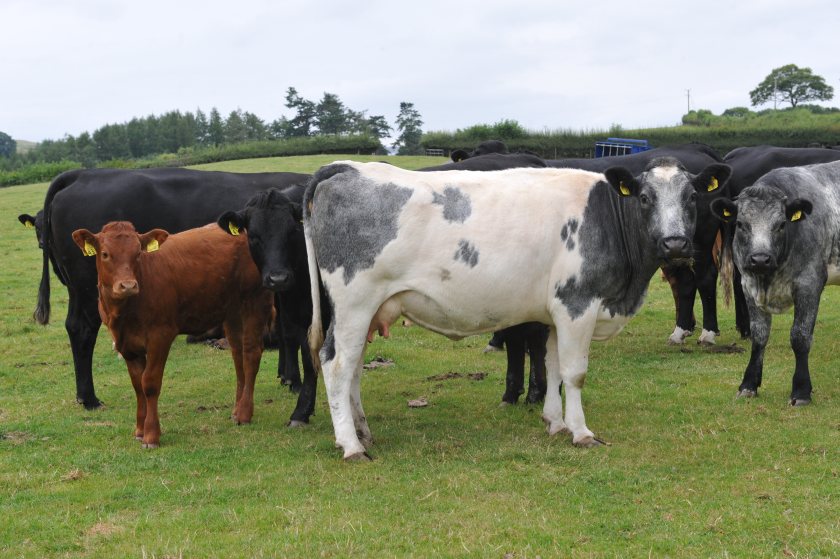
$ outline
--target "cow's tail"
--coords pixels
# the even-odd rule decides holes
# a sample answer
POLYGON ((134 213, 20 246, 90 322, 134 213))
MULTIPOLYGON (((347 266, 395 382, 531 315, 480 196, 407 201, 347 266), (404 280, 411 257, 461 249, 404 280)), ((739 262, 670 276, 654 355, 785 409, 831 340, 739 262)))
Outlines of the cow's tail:
POLYGON ((321 300, 321 286, 320 273, 315 256, 314 245, 310 233, 309 223, 305 222, 304 228, 305 240, 307 255, 313 313, 311 322, 308 333, 308 342, 310 350, 312 363, 316 371, 321 371, 321 365, 319 353, 324 341, 324 326, 322 317, 321 300))
POLYGON ((733 262, 732 243, 732 236, 729 225, 725 224, 721 229, 722 235, 721 251, 719 270, 720 268, 720 283, 723 290, 723 294, 724 304, 726 308, 730 307, 732 301, 734 266, 733 262))
POLYGON ((49 268, 50 264, 49 247, 49 243, 44 243, 43 254, 42 274, 38 292, 38 297, 36 307, 33 316, 36 322, 42 325, 48 325, 51 311, 50 300, 50 273, 49 268))
POLYGON ((41 242, 43 252, 42 275, 38 293, 37 305, 33 314, 34 319, 40 324, 45 325, 49 323, 51 311, 50 298, 50 281, 51 243, 51 218, 52 202, 56 194, 75 182, 81 170, 71 170, 61 174, 52 181, 46 194, 43 209, 44 217, 41 242))

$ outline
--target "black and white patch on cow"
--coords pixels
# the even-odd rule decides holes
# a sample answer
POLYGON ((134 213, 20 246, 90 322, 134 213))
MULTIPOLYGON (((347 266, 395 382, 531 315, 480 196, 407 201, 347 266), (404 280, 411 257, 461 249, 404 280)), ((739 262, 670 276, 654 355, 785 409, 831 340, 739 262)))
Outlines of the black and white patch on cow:
POLYGON ((764 175, 754 185, 743 190, 735 201, 721 200, 713 202, 712 211, 723 221, 736 224, 732 250, 734 261, 741 273, 741 283, 749 312, 752 352, 739 391, 740 396, 756 396, 762 380, 764 352, 769 338, 772 314, 781 313, 794 306, 794 319, 790 334, 790 341, 796 360, 790 399, 792 406, 810 403, 812 390, 808 360, 822 290, 826 284, 840 285, 840 162, 801 167, 777 169, 764 175))
MULTIPOLYGON (((611 168, 604 174, 568 169, 518 169, 481 173, 454 171, 418 173, 382 164, 341 162, 321 169, 313 178, 304 197, 304 224, 312 285, 317 286, 318 274, 331 299, 334 314, 324 342, 319 309, 314 309, 310 345, 321 350, 319 355, 337 441, 346 458, 364 458, 372 439, 361 404, 359 384, 366 340, 374 330, 383 331, 402 314, 417 324, 454 339, 527 322, 550 324, 546 358, 547 392, 543 414, 550 434, 570 431, 575 445, 590 446, 600 444, 585 423, 580 394, 587 369, 590 340, 613 337, 640 307, 651 277, 662 262, 690 259, 695 220, 694 200, 714 175, 725 181, 729 167, 715 164, 694 177, 669 157, 652 162, 648 169, 636 177, 623 168, 611 168), (440 196, 449 187, 470 201, 471 212, 461 221, 451 220, 441 211, 440 196), (565 413, 559 390, 561 380, 566 387, 565 413), (448 270, 448 280, 441 281, 441 269, 448 270), (338 206, 346 215, 337 218, 338 206)), ((313 302, 320 300, 313 287, 313 302)))

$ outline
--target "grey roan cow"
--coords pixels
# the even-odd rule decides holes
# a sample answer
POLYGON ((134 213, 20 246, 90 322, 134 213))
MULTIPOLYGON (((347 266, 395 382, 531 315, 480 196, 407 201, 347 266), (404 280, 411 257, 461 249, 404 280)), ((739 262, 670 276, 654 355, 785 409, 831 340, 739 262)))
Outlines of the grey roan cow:
POLYGON ((742 275, 741 284, 746 296, 752 340, 752 352, 738 394, 747 397, 756 396, 761 385, 764 353, 769 337, 772 313, 778 314, 794 306, 794 321, 789 335, 796 362, 790 399, 791 406, 810 404, 812 389, 808 361, 821 294, 826 284, 840 285, 840 161, 802 167, 777 169, 762 176, 754 185, 743 190, 735 201, 719 199, 712 203, 712 212, 725 222, 734 222, 733 258, 742 275))

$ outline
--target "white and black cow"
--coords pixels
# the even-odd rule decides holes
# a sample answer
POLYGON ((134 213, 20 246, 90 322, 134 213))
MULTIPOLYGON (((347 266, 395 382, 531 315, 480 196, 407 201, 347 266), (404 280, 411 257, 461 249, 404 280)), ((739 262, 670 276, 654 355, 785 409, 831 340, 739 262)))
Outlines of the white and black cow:
POLYGON ((812 389, 808 361, 821 294, 826 284, 840 285, 840 161, 794 168, 780 168, 764 175, 754 185, 743 190, 735 201, 720 199, 712 203, 712 211, 725 222, 734 223, 733 258, 741 273, 741 283, 748 307, 752 345, 751 357, 739 389, 739 396, 756 396, 762 380, 763 359, 770 332, 771 314, 778 314, 794 306, 794 321, 789 335, 796 362, 790 399, 792 406, 810 403, 812 389))
POLYGON ((455 339, 530 321, 542 322, 551 326, 546 359, 548 380, 543 417, 550 434, 570 431, 574 445, 593 446, 600 443, 586 425, 581 400, 591 339, 603 340, 616 335, 641 306, 651 277, 662 262, 690 258, 696 217, 695 198, 706 195, 709 182, 726 180, 730 168, 717 163, 695 176, 684 170, 676 159, 655 160, 637 178, 621 167, 608 169, 604 174, 568 169, 517 169, 481 173, 454 171, 418 173, 379 163, 336 162, 316 172, 304 196, 304 224, 312 286, 318 286, 319 274, 332 306, 333 320, 324 338, 319 293, 313 293, 314 309, 309 346, 318 349, 337 442, 347 459, 365 459, 372 439, 361 404, 360 379, 366 339, 376 330, 383 332, 402 313, 417 324, 455 339), (561 381, 566 387, 565 415, 559 391, 561 381))

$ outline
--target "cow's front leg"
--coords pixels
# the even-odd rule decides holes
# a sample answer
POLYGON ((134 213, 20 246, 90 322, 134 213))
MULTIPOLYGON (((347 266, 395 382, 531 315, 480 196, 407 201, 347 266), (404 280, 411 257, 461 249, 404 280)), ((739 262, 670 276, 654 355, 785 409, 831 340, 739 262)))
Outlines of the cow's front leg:
MULTIPOLYGON (((809 404, 811 400, 812 387, 809 369, 809 356, 818 309, 821 289, 817 289, 813 287, 796 285, 794 296, 794 319, 790 333, 790 343, 795 356, 795 369, 793 377, 790 404, 794 406, 800 406, 809 404)), ((813 286, 819 283, 820 287, 825 282, 814 282, 813 286)))
POLYGON ((676 309, 676 323, 675 328, 668 340, 668 345, 675 345, 684 344, 685 338, 693 333, 696 323, 693 310, 696 291, 696 279, 693 272, 687 267, 681 266, 668 267, 668 275, 675 301, 676 309))
POLYGON ((146 366, 142 375, 142 389, 146 399, 146 413, 144 424, 142 444, 142 448, 157 448, 160 443, 161 432, 158 411, 158 401, 162 384, 162 379, 165 365, 174 335, 167 343, 151 343, 147 344, 146 366))
POLYGON ((770 314, 758 308, 752 298, 748 296, 746 303, 749 312, 751 336, 752 340, 750 360, 745 371, 738 393, 738 397, 754 397, 758 395, 758 388, 761 384, 763 369, 763 360, 765 350, 769 337, 772 318, 770 314))
POLYGON ((142 356, 131 359, 126 359, 126 363, 129 375, 135 392, 137 405, 136 410, 136 417, 134 435, 135 440, 143 441, 144 433, 144 426, 146 414, 146 398, 142 386, 142 377, 145 366, 145 360, 142 356))
POLYGON ((548 434, 553 435, 569 431, 563 419, 563 410, 560 389, 561 382, 557 335, 557 330, 555 326, 551 326, 546 344, 546 354, 545 358, 546 368, 546 393, 542 418, 545 423, 548 434))
POLYGON ((715 345, 715 336, 719 335, 719 328, 717 318, 716 295, 716 288, 718 272, 711 255, 706 253, 698 257, 698 262, 695 263, 695 271, 700 271, 700 275, 696 275, 697 290, 700 296, 703 312, 703 328, 697 344, 705 345, 715 345))

